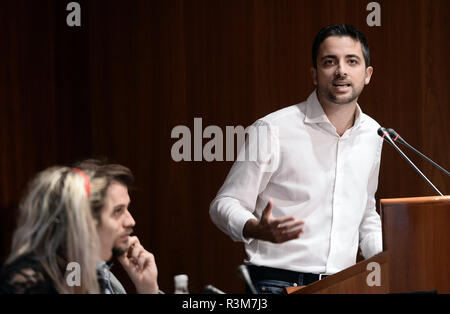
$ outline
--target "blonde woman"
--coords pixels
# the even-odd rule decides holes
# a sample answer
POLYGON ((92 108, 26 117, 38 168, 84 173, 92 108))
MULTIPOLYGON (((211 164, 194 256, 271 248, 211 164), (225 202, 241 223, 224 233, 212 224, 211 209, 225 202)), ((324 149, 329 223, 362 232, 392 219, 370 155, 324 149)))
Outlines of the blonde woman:
POLYGON ((4 293, 101 293, 96 266, 102 261, 101 254, 101 247, 97 231, 97 220, 92 217, 91 205, 102 201, 107 185, 107 180, 100 176, 96 177, 94 171, 82 171, 76 168, 60 167, 51 167, 38 174, 32 181, 20 206, 20 215, 17 228, 14 233, 11 253, 6 262, 0 278, 0 290, 4 293), (79 274, 69 273, 67 266, 73 262, 77 263, 79 274), (79 276, 79 280, 67 280, 69 275, 79 276))

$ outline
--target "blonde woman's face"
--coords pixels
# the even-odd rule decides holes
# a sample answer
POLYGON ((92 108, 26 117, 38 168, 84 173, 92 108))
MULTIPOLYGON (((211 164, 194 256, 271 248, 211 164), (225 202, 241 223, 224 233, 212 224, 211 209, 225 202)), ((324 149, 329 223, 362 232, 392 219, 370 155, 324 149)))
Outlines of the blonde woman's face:
POLYGON ((127 187, 119 182, 113 181, 108 188, 106 192, 105 204, 101 212, 100 221, 97 227, 97 231, 99 236, 101 247, 101 257, 104 261, 108 261, 112 256, 113 249, 123 253, 127 252, 129 248, 129 237, 133 230, 135 222, 132 216, 128 210, 130 199, 127 187))

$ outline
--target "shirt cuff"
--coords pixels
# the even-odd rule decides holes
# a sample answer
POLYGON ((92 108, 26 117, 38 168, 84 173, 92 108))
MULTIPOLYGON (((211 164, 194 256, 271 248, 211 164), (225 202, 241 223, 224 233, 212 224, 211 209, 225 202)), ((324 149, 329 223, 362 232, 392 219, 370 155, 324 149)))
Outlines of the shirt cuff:
POLYGON ((243 234, 243 230, 245 225, 248 220, 252 219, 256 219, 256 217, 250 212, 246 210, 241 210, 238 212, 236 212, 232 214, 229 220, 229 226, 230 234, 232 235, 232 239, 235 241, 239 241, 248 244, 254 240, 251 238, 245 238, 243 234))
POLYGON ((363 256, 367 259, 383 251, 382 244, 382 237, 381 232, 374 232, 367 235, 366 236, 361 243, 360 248, 361 246, 361 251, 363 256))

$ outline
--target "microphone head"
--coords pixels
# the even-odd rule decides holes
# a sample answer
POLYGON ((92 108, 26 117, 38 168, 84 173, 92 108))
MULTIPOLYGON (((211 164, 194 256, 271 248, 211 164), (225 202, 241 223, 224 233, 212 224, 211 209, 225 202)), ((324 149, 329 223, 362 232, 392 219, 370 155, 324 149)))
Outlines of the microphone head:
POLYGON ((390 136, 394 142, 398 142, 397 141, 404 145, 408 145, 404 139, 394 130, 389 128, 388 130, 387 130, 390 136))
POLYGON ((247 275, 248 274, 248 270, 246 266, 247 265, 239 265, 237 269, 237 272, 240 277, 243 277, 247 275))
POLYGON ((387 131, 391 137, 391 138, 395 138, 400 135, 393 129, 389 128, 388 127, 387 131))
POLYGON ((217 288, 211 285, 206 285, 208 286, 205 286, 203 290, 203 294, 224 294, 226 293, 217 288))
POLYGON ((238 269, 237 267, 237 272, 238 276, 242 279, 247 283, 252 281, 247 265, 239 265, 238 269))
POLYGON ((384 127, 380 127, 377 132, 379 136, 383 137, 385 136, 387 131, 386 130, 384 127))
POLYGON ((248 267, 245 265, 239 265, 238 269, 237 267, 237 272, 240 278, 243 279, 247 286, 250 290, 252 294, 258 294, 258 292, 254 286, 251 278, 249 272, 248 267))
POLYGON ((389 135, 394 142, 398 142, 402 144, 403 145, 410 146, 396 131, 390 128, 386 130, 389 134, 389 135))

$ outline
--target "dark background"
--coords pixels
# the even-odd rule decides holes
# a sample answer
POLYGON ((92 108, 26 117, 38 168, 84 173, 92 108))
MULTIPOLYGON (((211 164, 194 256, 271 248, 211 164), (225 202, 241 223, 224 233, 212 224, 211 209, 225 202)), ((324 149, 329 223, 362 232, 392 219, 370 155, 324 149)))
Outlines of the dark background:
MULTIPOLYGON (((180 273, 189 274, 191 292, 199 293, 204 285, 211 284, 227 292, 244 292, 243 283, 236 275, 236 269, 245 256, 242 244, 235 243, 212 224, 208 212, 209 205, 227 175, 232 162, 174 162, 171 157, 171 130, 178 125, 186 125, 193 131, 194 117, 203 118, 203 127, 216 124, 225 132, 225 126, 249 125, 257 119, 280 108, 304 101, 313 89, 310 74, 312 41, 319 28, 332 23, 351 23, 364 32, 370 44, 374 75, 359 100, 362 110, 383 125, 395 128, 410 143, 446 168, 450 166, 449 141, 450 127, 448 123, 450 90, 448 86, 450 39, 450 0, 391 0, 377 1, 381 6, 381 27, 369 27, 366 23, 368 1, 300 0, 242 0, 80 1, 82 27, 68 27, 66 5, 71 1, 55 0, 16 0, 0 2, 0 263, 6 258, 15 226, 16 208, 28 181, 39 171, 51 165, 62 164, 93 156, 103 157, 130 167, 135 174, 137 189, 132 192, 132 214, 137 222, 136 233, 145 247, 155 255, 159 271, 160 289, 173 292, 173 276, 180 273)), ((435 194, 389 146, 384 146, 377 199, 384 198, 431 195, 435 194)), ((413 156, 418 165, 444 194, 449 192, 450 182, 435 169, 413 156)), ((130 293, 135 290, 117 264, 114 268, 130 293)))

